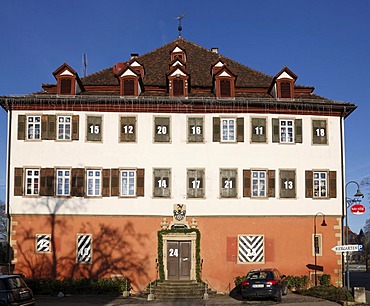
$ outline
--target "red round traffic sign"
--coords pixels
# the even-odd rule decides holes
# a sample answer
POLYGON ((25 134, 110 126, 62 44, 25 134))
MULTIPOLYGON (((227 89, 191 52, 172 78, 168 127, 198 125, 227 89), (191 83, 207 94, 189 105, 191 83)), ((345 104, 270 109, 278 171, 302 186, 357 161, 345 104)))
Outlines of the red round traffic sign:
POLYGON ((355 204, 351 206, 351 212, 356 215, 360 215, 364 214, 366 209, 364 205, 360 204, 355 204))

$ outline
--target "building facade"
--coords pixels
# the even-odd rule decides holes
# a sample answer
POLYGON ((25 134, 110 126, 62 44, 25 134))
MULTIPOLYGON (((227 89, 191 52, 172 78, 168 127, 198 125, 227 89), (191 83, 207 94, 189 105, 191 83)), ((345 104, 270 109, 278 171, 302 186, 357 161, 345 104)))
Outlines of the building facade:
POLYGON ((342 258, 330 249, 342 243, 343 190, 344 178, 344 119, 356 108, 355 104, 335 101, 313 94, 314 88, 296 84, 297 76, 286 66, 274 76, 266 75, 219 54, 217 49, 208 50, 181 37, 144 55, 132 54, 128 60, 82 78, 66 63, 53 72, 57 83, 42 85, 42 92, 19 97, 0 97, 1 106, 8 112, 8 179, 7 208, 11 217, 10 240, 14 253, 15 271, 30 277, 109 277, 123 275, 131 278, 134 290, 142 290, 154 279, 202 280, 218 291, 228 291, 233 285, 234 278, 246 274, 251 268, 276 267, 285 275, 308 275, 312 283, 315 274, 331 274, 333 284, 341 285, 342 279, 342 258), (323 271, 312 271, 312 265, 321 266, 323 271), (327 226, 320 226, 324 218, 327 226))

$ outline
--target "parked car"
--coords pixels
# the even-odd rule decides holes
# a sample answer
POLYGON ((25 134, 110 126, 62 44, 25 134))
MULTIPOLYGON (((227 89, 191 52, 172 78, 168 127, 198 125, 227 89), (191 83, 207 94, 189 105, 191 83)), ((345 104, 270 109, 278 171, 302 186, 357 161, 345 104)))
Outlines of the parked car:
POLYGON ((241 285, 242 298, 248 299, 259 298, 272 298, 278 302, 281 302, 282 298, 282 295, 286 295, 288 292, 287 284, 285 280, 286 276, 281 274, 277 269, 259 269, 249 271, 241 285))
POLYGON ((28 287, 20 275, 0 275, 0 305, 22 306, 35 305, 35 301, 32 290, 28 287))

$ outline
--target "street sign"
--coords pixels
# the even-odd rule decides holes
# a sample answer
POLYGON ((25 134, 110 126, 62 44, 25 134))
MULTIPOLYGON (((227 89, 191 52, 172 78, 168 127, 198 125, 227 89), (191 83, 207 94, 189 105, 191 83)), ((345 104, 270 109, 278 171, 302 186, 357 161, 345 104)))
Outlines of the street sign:
POLYGON ((319 265, 309 264, 307 264, 306 267, 311 270, 322 271, 324 270, 324 267, 319 265))
POLYGON ((363 251, 363 245, 339 245, 334 247, 330 250, 332 250, 336 252, 359 252, 363 251))
POLYGON ((356 215, 360 215, 364 214, 366 209, 364 205, 360 204, 355 204, 350 207, 352 213, 356 215))

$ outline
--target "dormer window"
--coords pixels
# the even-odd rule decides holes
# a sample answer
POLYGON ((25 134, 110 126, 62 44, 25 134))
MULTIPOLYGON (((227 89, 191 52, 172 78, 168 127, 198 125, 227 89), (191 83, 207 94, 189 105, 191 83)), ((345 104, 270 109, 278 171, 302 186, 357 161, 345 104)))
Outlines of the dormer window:
POLYGON ((293 99, 294 97, 294 84, 297 78, 297 77, 291 70, 286 67, 284 67, 274 78, 268 92, 271 95, 275 98, 288 99, 293 99))
POLYGON ((169 94, 170 96, 181 97, 187 97, 188 95, 189 83, 189 75, 184 66, 176 65, 178 66, 171 66, 170 68, 170 72, 166 75, 168 75, 168 84, 169 94))
POLYGON ((135 94, 135 80, 133 79, 123 79, 122 82, 122 87, 123 96, 134 96, 135 94))
POLYGON ((56 92, 58 95, 65 96, 63 95, 73 96, 81 92, 83 88, 82 82, 80 80, 77 74, 69 65, 65 63, 65 64, 61 65, 58 69, 53 72, 53 74, 57 81, 56 92))
POLYGON ((177 46, 172 50, 171 55, 171 62, 176 61, 174 60, 179 60, 183 63, 186 63, 186 56, 185 51, 178 46, 177 46))
POLYGON ((235 83, 236 77, 226 66, 226 65, 221 66, 221 62, 217 62, 219 63, 215 65, 212 68, 213 79, 214 85, 214 92, 217 98, 234 98, 235 96, 235 83))
POLYGON ((173 85, 173 96, 184 96, 184 80, 179 78, 180 79, 173 79, 172 83, 173 85))
POLYGON ((117 69, 118 74, 120 82, 120 96, 138 96, 141 94, 142 90, 142 84, 140 70, 133 69, 131 66, 127 66, 119 70, 117 69))
POLYGON ((220 96, 223 97, 231 97, 231 83, 230 79, 220 79, 220 96))

